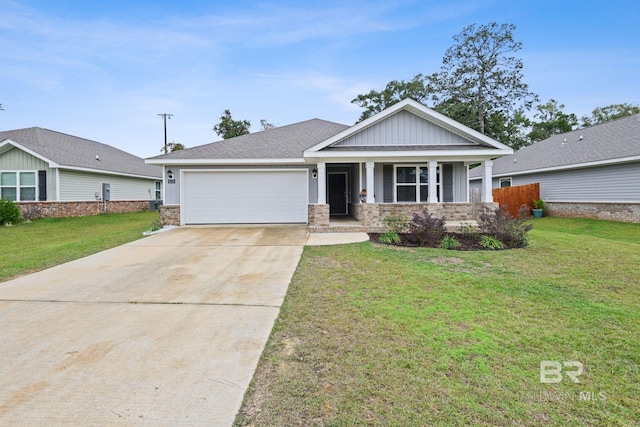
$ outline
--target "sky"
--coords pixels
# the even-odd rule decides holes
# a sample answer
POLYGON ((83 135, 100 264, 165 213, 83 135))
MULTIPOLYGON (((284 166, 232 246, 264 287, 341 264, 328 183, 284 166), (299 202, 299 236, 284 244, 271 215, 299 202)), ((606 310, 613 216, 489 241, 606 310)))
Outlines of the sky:
POLYGON ((446 0, 205 1, 123 0, 0 0, 0 105, 0 131, 37 126, 105 143, 144 158, 160 155, 165 136, 161 113, 174 114, 167 122, 167 140, 193 147, 221 139, 211 130, 225 109, 230 109, 233 118, 252 121, 251 132, 261 131, 260 119, 280 126, 315 118, 351 125, 356 121, 363 110, 350 102, 359 94, 382 89, 390 80, 407 80, 419 73, 428 74, 439 71, 445 51, 454 43, 453 37, 469 24, 508 23, 517 26, 513 36, 524 45, 517 55, 524 61, 524 81, 543 103, 552 98, 565 105, 564 112, 587 116, 595 108, 617 103, 640 104, 640 3, 636 0, 538 0, 534 1, 446 0))

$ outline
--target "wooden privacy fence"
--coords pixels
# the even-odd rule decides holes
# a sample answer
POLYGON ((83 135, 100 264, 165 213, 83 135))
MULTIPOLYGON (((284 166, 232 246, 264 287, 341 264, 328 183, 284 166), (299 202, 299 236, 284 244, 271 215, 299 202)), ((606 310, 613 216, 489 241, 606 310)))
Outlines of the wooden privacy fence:
POLYGON ((509 213, 513 216, 517 216, 520 206, 524 204, 531 208, 532 206, 532 202, 540 198, 540 186, 538 182, 533 184, 529 184, 511 187, 499 188, 495 188, 492 190, 493 200, 495 202, 501 207, 506 205, 509 213))

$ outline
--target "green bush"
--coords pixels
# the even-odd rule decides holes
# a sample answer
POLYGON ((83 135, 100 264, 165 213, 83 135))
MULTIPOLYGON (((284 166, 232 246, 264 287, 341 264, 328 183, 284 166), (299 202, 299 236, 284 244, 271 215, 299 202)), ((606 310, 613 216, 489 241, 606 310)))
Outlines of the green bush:
POLYGON ((391 230, 389 230, 383 234, 379 237, 379 241, 382 243, 389 244, 395 244, 393 245, 400 243, 400 236, 395 232, 391 230))
POLYGON ((441 243, 441 248, 444 249, 454 249, 460 246, 460 242, 454 237, 449 235, 446 235, 443 239, 441 243))
POLYGON ((389 230, 395 232, 393 233, 400 234, 406 232, 408 228, 408 219, 406 215, 401 214, 399 215, 390 215, 386 217, 382 220, 383 225, 389 230))
POLYGON ((496 250, 500 250, 505 248, 505 245, 499 240, 493 237, 488 235, 484 235, 481 240, 480 245, 487 249, 496 250))
POLYGON ((506 206, 492 211, 486 211, 480 214, 480 220, 479 227, 482 233, 493 237, 499 240, 508 248, 517 248, 526 247, 529 241, 528 236, 528 232, 532 229, 533 225, 525 223, 528 219, 528 208, 525 204, 521 208, 517 217, 512 217, 508 212, 506 206))
POLYGON ((16 203, 10 200, 0 199, 0 225, 10 224, 14 224, 18 222, 20 218, 21 213, 16 203))

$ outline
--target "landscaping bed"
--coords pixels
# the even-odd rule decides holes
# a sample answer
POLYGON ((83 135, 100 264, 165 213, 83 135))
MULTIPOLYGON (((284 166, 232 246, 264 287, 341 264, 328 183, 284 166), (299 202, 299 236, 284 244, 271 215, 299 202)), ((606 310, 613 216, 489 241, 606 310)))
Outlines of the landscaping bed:
MULTIPOLYGON (((450 248, 449 249, 464 251, 488 250, 484 247, 480 243, 483 235, 479 234, 474 235, 470 235, 457 232, 450 232, 445 234, 455 239, 459 244, 459 246, 450 248)), ((398 233, 400 241, 394 245, 398 246, 413 247, 418 247, 441 248, 442 242, 441 240, 431 240, 420 244, 413 240, 410 235, 403 233, 398 233)), ((371 242, 384 243, 380 239, 383 234, 384 233, 368 233, 371 242)))

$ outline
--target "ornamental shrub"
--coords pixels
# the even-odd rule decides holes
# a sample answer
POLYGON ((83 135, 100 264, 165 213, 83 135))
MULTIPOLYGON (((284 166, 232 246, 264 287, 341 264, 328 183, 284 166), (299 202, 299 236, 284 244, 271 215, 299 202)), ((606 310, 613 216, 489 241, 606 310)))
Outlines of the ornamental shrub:
POLYGON ((407 238, 414 244, 425 245, 434 242, 440 243, 446 231, 445 225, 446 217, 437 217, 430 213, 426 209, 421 213, 414 213, 412 219, 409 223, 407 238))
POLYGON ((10 200, 4 199, 0 199, 0 225, 13 224, 17 223, 19 220, 21 215, 20 210, 16 203, 10 200))
POLYGON ((518 248, 525 247, 529 244, 528 232, 534 227, 526 222, 529 216, 529 209, 525 204, 520 208, 518 217, 512 217, 508 212, 506 206, 492 210, 487 210, 478 216, 480 220, 479 227, 482 233, 493 237, 500 241, 508 248, 518 248))

